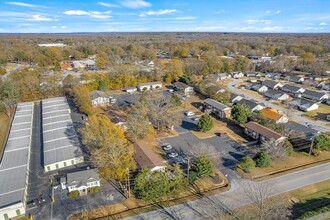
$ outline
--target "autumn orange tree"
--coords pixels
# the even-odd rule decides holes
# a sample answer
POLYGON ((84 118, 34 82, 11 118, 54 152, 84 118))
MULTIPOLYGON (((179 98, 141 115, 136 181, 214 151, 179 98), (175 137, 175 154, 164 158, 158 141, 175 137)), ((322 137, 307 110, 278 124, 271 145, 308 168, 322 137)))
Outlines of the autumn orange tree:
POLYGON ((88 115, 92 115, 93 113, 92 105, 91 100, 89 96, 89 91, 85 85, 78 85, 80 86, 76 86, 73 90, 73 94, 75 103, 81 112, 82 112, 88 115))
POLYGON ((123 181, 128 175, 128 170, 135 170, 136 166, 133 156, 134 151, 132 146, 125 137, 123 130, 115 126, 105 115, 100 114, 98 115, 93 115, 88 118, 88 123, 82 128, 83 142, 88 148, 91 154, 91 159, 93 163, 99 170, 101 174, 105 176, 119 181, 123 181))

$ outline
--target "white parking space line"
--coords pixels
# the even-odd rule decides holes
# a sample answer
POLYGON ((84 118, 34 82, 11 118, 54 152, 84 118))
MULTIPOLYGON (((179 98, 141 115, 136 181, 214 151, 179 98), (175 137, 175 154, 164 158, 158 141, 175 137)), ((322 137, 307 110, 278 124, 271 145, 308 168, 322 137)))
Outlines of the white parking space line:
POLYGON ((25 135, 27 136, 23 136, 14 138, 9 138, 8 141, 19 139, 30 137, 30 135, 25 135))
POLYGON ((71 147, 76 147, 72 145, 67 145, 60 147, 48 150, 43 151, 46 152, 55 151, 59 149, 71 147))
POLYGON ((24 148, 20 148, 9 150, 4 151, 6 152, 11 152, 25 149, 28 149, 30 147, 22 147, 24 148))
POLYGON ((69 129, 74 127, 72 126, 64 126, 62 127, 61 127, 53 129, 45 130, 43 131, 44 133, 53 131, 58 130, 65 129, 65 128, 69 129))
POLYGON ((43 121, 44 119, 55 118, 69 115, 67 113, 65 114, 53 116, 43 117, 43 121))
POLYGON ((30 130, 32 128, 27 128, 23 129, 11 130, 11 132, 15 132, 27 130, 30 130))

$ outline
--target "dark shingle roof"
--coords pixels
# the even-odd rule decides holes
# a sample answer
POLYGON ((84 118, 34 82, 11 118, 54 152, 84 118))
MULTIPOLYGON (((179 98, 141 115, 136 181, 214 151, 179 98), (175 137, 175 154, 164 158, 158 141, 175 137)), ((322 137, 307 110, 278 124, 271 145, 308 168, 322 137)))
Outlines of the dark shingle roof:
POLYGON ((104 92, 99 90, 95 90, 90 93, 89 94, 89 95, 92 100, 100 97, 108 97, 108 95, 104 92))
POLYGON ((303 93, 303 94, 318 98, 320 98, 326 94, 327 93, 323 93, 311 90, 305 90, 303 93))
POLYGON ((79 184, 84 185, 89 182, 99 181, 100 179, 99 175, 95 169, 90 169, 88 170, 80 171, 72 173, 68 173, 67 176, 67 181, 68 185, 72 186, 79 185, 79 184))
POLYGON ((282 87, 282 90, 287 90, 291 92, 296 92, 300 89, 302 88, 294 85, 286 84, 282 87))
POLYGON ((304 134, 308 139, 312 138, 315 134, 320 133, 317 130, 313 129, 298 123, 291 121, 290 121, 285 125, 285 129, 288 134, 295 132, 299 134, 304 134))
POLYGON ((265 94, 267 96, 271 96, 279 94, 281 96, 285 94, 285 92, 277 90, 270 89, 269 88, 265 94))
POLYGON ((252 109, 259 105, 259 104, 253 101, 249 100, 243 98, 243 99, 240 100, 235 103, 240 104, 244 104, 250 108, 251 109, 252 109))
POLYGON ((215 100, 211 99, 207 98, 209 99, 204 100, 205 103, 212 106, 217 109, 222 110, 224 110, 229 108, 231 108, 215 100))
POLYGON ((268 87, 273 88, 275 87, 276 84, 277 86, 278 82, 271 80, 266 80, 262 82, 262 84, 268 87))

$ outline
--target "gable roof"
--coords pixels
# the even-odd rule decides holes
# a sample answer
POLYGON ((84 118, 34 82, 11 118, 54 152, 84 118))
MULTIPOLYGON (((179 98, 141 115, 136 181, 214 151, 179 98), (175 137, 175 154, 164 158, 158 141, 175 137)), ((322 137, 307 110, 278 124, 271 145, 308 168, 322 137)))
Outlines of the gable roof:
POLYGON ((308 108, 313 105, 315 104, 319 104, 318 103, 304 99, 293 99, 291 102, 292 104, 301 106, 303 105, 307 108, 308 108))
POLYGON ((306 90, 301 94, 310 96, 320 99, 318 98, 322 98, 325 94, 326 96, 326 93, 319 92, 311 90, 306 90))
POLYGON ((305 78, 297 76, 288 76, 287 79, 288 77, 289 81, 293 80, 294 81, 298 81, 305 78))
POLYGON ((273 88, 278 84, 280 83, 272 80, 265 80, 261 83, 264 85, 268 87, 273 88))
POLYGON ((230 96, 230 102, 234 102, 232 101, 235 100, 237 98, 242 99, 243 97, 236 94, 231 93, 230 96))
POLYGON ((209 98, 203 101, 205 102, 205 103, 212 106, 217 109, 222 110, 229 109, 231 108, 215 100, 209 98))
POLYGON ((265 117, 276 121, 282 118, 283 116, 284 118, 284 115, 279 113, 274 109, 269 108, 265 108, 260 111, 265 117))
POLYGON ((288 121, 290 122, 286 123, 285 128, 286 132, 289 133, 289 134, 294 132, 299 133, 303 133, 307 138, 311 138, 312 137, 318 133, 320 133, 317 130, 313 129, 298 123, 293 121, 288 121))
POLYGON ((301 89, 302 88, 294 85, 286 84, 282 87, 282 90, 287 90, 293 92, 299 92, 297 91, 301 89))
POLYGON ((161 157, 154 152, 145 142, 141 141, 139 142, 137 142, 133 145, 135 150, 134 154, 134 158, 141 169, 142 168, 149 168, 151 169, 157 166, 165 166, 165 165, 161 157))
POLYGON ((190 86, 184 83, 180 82, 176 82, 172 84, 179 88, 184 89, 191 87, 190 86))
POLYGON ((138 84, 138 87, 145 86, 157 85, 162 84, 162 82, 156 81, 157 82, 152 82, 142 83, 138 84))
POLYGON ((246 124, 245 123, 245 127, 256 132, 261 135, 269 139, 273 139, 277 140, 283 137, 282 135, 270 129, 255 122, 251 121, 246 124))
POLYGON ((281 96, 287 93, 284 92, 279 90, 268 89, 266 93, 264 94, 267 96, 280 95, 281 96))
POLYGON ((236 102, 236 104, 244 104, 250 108, 251 109, 253 109, 259 105, 259 104, 253 101, 252 101, 244 98, 236 102))
POLYGON ((72 173, 68 173, 67 176, 67 184, 70 186, 82 185, 86 185, 88 182, 92 182, 99 181, 100 179, 99 175, 95 169, 90 169, 88 170, 80 171, 72 173))
POLYGON ((95 90, 91 92, 90 91, 89 95, 92 100, 100 97, 106 97, 107 99, 108 95, 106 93, 100 90, 95 90))

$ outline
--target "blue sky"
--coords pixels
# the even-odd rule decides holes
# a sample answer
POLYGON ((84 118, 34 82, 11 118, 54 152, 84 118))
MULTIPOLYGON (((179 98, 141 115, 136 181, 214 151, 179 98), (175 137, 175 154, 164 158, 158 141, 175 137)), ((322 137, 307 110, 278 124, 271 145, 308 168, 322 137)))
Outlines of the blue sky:
POLYGON ((43 1, 29 0, 20 1, 0 0, 0 33, 47 33, 88 32, 123 32, 184 31, 215 32, 308 32, 330 33, 330 0, 182 0, 101 0, 97 1, 91 0, 83 0, 67 1, 63 0, 51 1, 47 0, 43 1))

